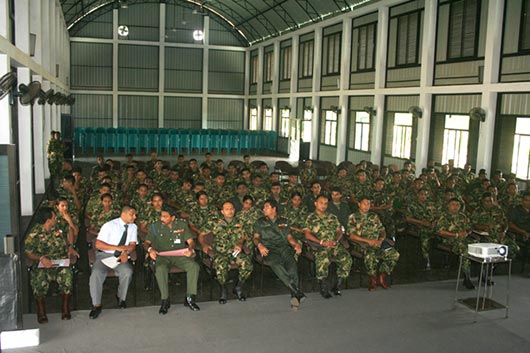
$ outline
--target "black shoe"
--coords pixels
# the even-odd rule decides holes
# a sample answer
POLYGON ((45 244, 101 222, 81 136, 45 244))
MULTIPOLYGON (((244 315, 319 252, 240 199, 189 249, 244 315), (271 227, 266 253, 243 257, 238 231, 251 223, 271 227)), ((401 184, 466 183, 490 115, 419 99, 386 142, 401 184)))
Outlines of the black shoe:
POLYGON ((295 310, 295 311, 299 309, 300 303, 299 299, 295 296, 297 295, 292 295, 290 301, 291 309, 295 310))
POLYGON ((493 280, 487 279, 486 278, 484 275, 482 278, 482 283, 486 284, 486 286, 492 286, 496 283, 493 280))
POLYGON ((222 304, 226 304, 227 302, 227 292, 226 285, 222 284, 221 286, 220 284, 220 292, 219 303, 222 304))
POLYGON ((305 301, 306 297, 306 296, 303 292, 299 291, 295 294, 296 299, 297 298, 299 302, 299 303, 303 303, 305 301))
POLYGON ((237 299, 240 301, 246 301, 246 297, 243 292, 243 282, 242 282, 238 280, 233 290, 233 294, 236 295, 237 299))
POLYGON ((167 314, 170 307, 170 304, 169 299, 164 299, 166 300, 161 300, 161 306, 159 310, 159 314, 163 314, 163 315, 167 314))
POLYGON ((126 309, 127 307, 126 301, 122 300, 117 296, 116 295, 117 304, 118 308, 122 309, 126 309))
POLYGON ((95 319, 99 316, 102 311, 102 307, 100 306, 93 306, 92 309, 89 314, 89 318, 91 319, 95 319))
POLYGON ((195 311, 199 311, 200 309, 200 308, 195 302, 195 297, 193 294, 192 296, 188 296, 186 297, 184 302, 184 306, 186 306, 191 309, 189 310, 195 311))
POLYGON ((332 297, 332 295, 329 291, 329 288, 327 283, 325 280, 321 280, 320 283, 320 294, 321 294, 323 298, 328 299, 332 297))
POLYGON ((475 289, 475 287, 471 281, 469 277, 466 276, 463 281, 463 284, 465 288, 471 290, 475 289))
POLYGON ((336 296, 340 296, 342 295, 341 290, 342 282, 343 284, 343 280, 342 278, 338 278, 336 283, 335 285, 332 289, 332 293, 336 296))

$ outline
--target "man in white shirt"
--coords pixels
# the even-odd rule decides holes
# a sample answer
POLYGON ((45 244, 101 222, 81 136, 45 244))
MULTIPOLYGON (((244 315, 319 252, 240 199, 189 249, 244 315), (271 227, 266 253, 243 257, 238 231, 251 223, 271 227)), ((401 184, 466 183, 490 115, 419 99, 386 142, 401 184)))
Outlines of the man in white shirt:
POLYGON ((126 298, 128 287, 131 282, 133 274, 133 267, 128 261, 129 254, 134 251, 137 243, 137 227, 134 223, 136 216, 136 210, 130 206, 123 206, 120 217, 103 224, 96 240, 95 246, 97 250, 96 257, 96 261, 93 265, 89 283, 93 307, 88 316, 92 319, 96 319, 102 311, 101 300, 103 284, 107 276, 109 268, 102 260, 112 257, 116 257, 119 263, 115 268, 112 268, 119 278, 119 283, 118 292, 116 297, 119 307, 123 309, 126 308, 126 298))

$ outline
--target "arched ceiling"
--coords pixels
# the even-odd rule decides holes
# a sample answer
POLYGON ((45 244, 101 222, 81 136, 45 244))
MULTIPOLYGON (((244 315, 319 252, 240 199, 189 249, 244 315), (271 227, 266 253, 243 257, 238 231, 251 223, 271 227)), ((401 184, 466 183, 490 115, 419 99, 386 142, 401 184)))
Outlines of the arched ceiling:
POLYGON ((164 3, 174 3, 193 7, 197 15, 206 14, 219 17, 226 22, 228 26, 237 31, 248 45, 251 45, 319 21, 351 11, 360 6, 379 1, 380 0, 60 0, 67 27, 70 31, 90 21, 104 11, 108 11, 114 8, 149 2, 164 3))

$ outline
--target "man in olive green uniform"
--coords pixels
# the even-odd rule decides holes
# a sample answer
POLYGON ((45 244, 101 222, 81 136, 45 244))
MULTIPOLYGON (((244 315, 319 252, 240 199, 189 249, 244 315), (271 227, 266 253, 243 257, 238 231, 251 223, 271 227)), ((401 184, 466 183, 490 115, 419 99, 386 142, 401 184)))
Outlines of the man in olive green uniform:
POLYGON ((316 243, 321 246, 314 251, 316 270, 316 276, 320 284, 320 292, 323 297, 327 299, 331 297, 329 290, 329 286, 326 279, 331 261, 334 260, 337 266, 337 281, 333 286, 332 290, 335 295, 341 295, 341 286, 344 281, 349 275, 352 264, 352 258, 343 245, 339 242, 342 236, 341 224, 336 216, 327 212, 328 202, 328 198, 324 195, 318 195, 314 204, 316 210, 309 214, 306 220, 304 230, 305 238, 309 241, 316 243))
POLYGON ((253 236, 254 243, 260 254, 280 280, 291 292, 291 305, 293 309, 297 309, 305 296, 298 287, 299 280, 298 277, 297 264, 294 257, 295 251, 298 255, 302 251, 300 243, 295 240, 291 234, 289 223, 287 219, 283 217, 278 217, 277 211, 278 205, 275 200, 268 200, 264 202, 263 210, 265 217, 260 218, 254 225, 253 236))
POLYGON ((164 206, 161 212, 160 220, 153 222, 149 228, 144 247, 152 260, 155 261, 155 275, 161 294, 161 305, 159 313, 166 315, 170 306, 168 286, 168 277, 169 269, 173 266, 177 267, 185 271, 187 276, 187 292, 184 304, 194 311, 200 310, 198 306, 195 302, 195 297, 197 293, 197 285, 200 268, 198 264, 194 259, 194 241, 186 220, 176 218, 177 211, 170 207, 164 206), (160 256, 160 252, 184 249, 189 249, 183 256, 160 256))
POLYGON ((400 255, 395 248, 391 246, 385 241, 386 235, 385 229, 377 214, 370 211, 371 201, 365 197, 359 201, 359 210, 351 215, 348 224, 348 230, 349 238, 355 242, 355 246, 359 247, 364 256, 364 263, 370 278, 369 292, 375 290, 377 284, 386 289, 390 287, 385 281, 387 276, 391 274, 399 259, 400 255))
POLYGON ((251 275, 253 268, 252 259, 250 255, 242 251, 242 246, 247 236, 243 229, 242 224, 238 223, 234 220, 235 210, 232 202, 224 202, 222 206, 221 213, 223 217, 211 220, 202 228, 199 234, 199 240, 204 253, 209 254, 213 253, 213 263, 220 286, 220 294, 219 303, 224 305, 227 301, 227 296, 226 283, 232 262, 236 263, 239 269, 238 280, 234 287, 233 292, 240 301, 245 301, 246 297, 243 293, 243 284, 251 275), (213 242, 211 245, 207 243, 205 238, 210 232, 213 233, 213 242))
POLYGON ((66 259, 75 256, 79 257, 78 253, 73 249, 73 244, 68 241, 65 234, 55 229, 56 221, 56 216, 54 212, 51 208, 44 208, 39 210, 36 216, 36 223, 33 227, 25 239, 25 251, 26 257, 34 262, 34 267, 31 273, 30 282, 37 305, 37 317, 39 323, 48 323, 45 305, 45 299, 51 281, 57 282, 62 298, 62 313, 61 318, 68 321, 71 317, 70 310, 70 298, 72 293, 73 283, 73 273, 71 267, 53 267, 52 260, 66 259), (43 268, 36 267, 40 262, 43 268))
MULTIPOLYGON (((470 220, 464 213, 460 211, 461 205, 460 201, 456 197, 448 201, 447 209, 436 222, 436 230, 442 238, 442 243, 450 248, 452 252, 460 256, 467 253, 468 249, 468 244, 471 242, 468 237, 472 229, 470 220)), ((462 268, 464 275, 464 286, 469 289, 473 289, 475 288, 470 278, 470 259, 462 258, 462 268)))

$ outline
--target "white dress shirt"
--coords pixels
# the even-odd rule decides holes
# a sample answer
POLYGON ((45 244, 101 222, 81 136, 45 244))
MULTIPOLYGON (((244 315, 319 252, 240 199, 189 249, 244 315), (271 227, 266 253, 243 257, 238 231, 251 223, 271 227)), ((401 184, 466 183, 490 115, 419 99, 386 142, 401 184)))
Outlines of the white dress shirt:
MULTIPOLYGON (((106 223, 102 226, 98 235, 97 239, 110 245, 118 245, 122 237, 123 233, 125 229, 125 222, 120 218, 116 218, 106 223)), ((126 241, 124 245, 128 245, 132 242, 138 243, 137 234, 137 228, 136 224, 132 223, 128 224, 127 235, 126 241)), ((114 250, 103 250, 104 252, 109 253, 114 253, 114 250)))

